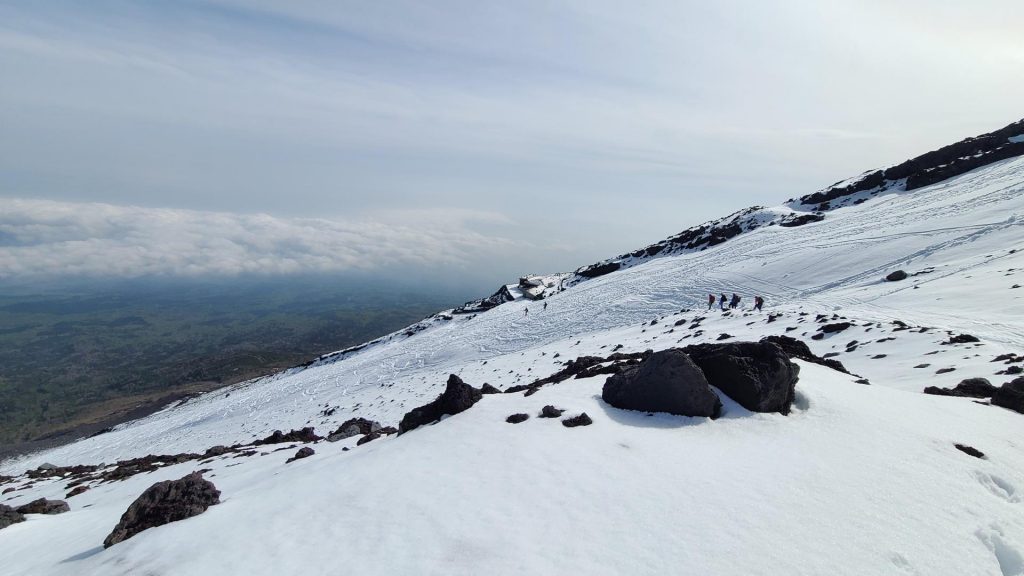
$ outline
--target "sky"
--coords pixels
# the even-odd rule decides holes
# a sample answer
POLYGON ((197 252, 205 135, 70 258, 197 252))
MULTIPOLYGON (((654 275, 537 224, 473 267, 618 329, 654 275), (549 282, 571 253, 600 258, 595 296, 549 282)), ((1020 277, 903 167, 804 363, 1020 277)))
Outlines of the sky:
POLYGON ((385 275, 404 270, 507 281, 523 273, 568 270, 644 246, 688 227, 751 205, 770 205, 1024 118, 1024 3, 1019 1, 883 0, 690 2, 686 0, 623 2, 557 0, 546 2, 270 0, 0 0, 0 279, 42 276, 191 276, 357 270, 385 275))

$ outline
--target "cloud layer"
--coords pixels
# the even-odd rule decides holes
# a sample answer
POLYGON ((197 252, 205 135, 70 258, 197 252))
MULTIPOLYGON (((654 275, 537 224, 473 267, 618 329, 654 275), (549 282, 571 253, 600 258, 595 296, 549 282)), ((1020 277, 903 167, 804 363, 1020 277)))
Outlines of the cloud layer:
POLYGON ((286 274, 320 272, 380 272, 466 269, 509 248, 509 240, 480 233, 467 228, 472 222, 494 220, 490 215, 467 211, 451 214, 427 212, 400 214, 391 221, 342 222, 311 218, 277 218, 263 214, 240 214, 50 201, 0 198, 0 279, 62 276, 131 278, 149 276, 232 276, 246 274, 286 274))

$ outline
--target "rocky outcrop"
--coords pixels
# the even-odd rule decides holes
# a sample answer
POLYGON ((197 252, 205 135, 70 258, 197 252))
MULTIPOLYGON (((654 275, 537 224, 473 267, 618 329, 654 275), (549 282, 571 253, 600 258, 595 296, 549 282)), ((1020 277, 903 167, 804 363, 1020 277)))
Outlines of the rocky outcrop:
POLYGON ((405 414, 399 425, 399 434, 403 434, 423 425, 438 421, 443 415, 453 415, 467 410, 483 397, 481 391, 463 382, 458 376, 451 374, 448 379, 445 391, 433 402, 417 408, 405 414))
POLYGON ((488 383, 484 383, 481 387, 481 393, 486 395, 487 394, 500 394, 501 390, 492 385, 488 383))
POLYGON ((602 399, 610 405, 618 408, 648 412, 663 412, 685 416, 718 417, 722 405, 717 395, 712 391, 704 374, 687 354, 676 348, 653 353, 642 362, 608 378, 602 390, 602 399))
POLYGON ((335 431, 328 435, 327 440, 330 442, 336 442, 353 436, 370 434, 378 431, 383 427, 378 422, 359 417, 357 418, 352 418, 342 423, 335 431))
POLYGON ((551 405, 545 405, 538 416, 540 418, 557 418, 561 416, 564 411, 555 407, 551 405))
POLYGON ((740 342, 725 344, 703 344, 686 347, 682 349, 703 372, 709 383, 717 388, 748 410, 759 412, 777 412, 783 414, 789 413, 794 397, 799 368, 777 344, 762 342, 740 342))
POLYGON ((284 433, 280 430, 276 430, 269 436, 263 439, 253 442, 253 445, 264 445, 281 443, 298 442, 304 443, 315 442, 323 438, 315 434, 314 428, 310 427, 306 427, 298 430, 294 430, 284 433))
POLYGON ((562 420, 563 426, 570 428, 582 426, 587 426, 593 423, 592 419, 584 412, 579 415, 562 420))
POLYGON ((40 498, 17 508, 16 511, 21 514, 40 514, 53 515, 70 511, 69 505, 65 501, 59 500, 49 500, 44 498, 40 498))
POLYGON ((843 364, 836 360, 821 357, 814 354, 804 342, 788 336, 780 335, 775 336, 768 336, 761 339, 761 342, 769 342, 777 345, 790 357, 825 366, 844 373, 850 374, 843 364))
POLYGON ((996 391, 998 389, 985 378, 969 378, 962 381, 953 388, 940 388, 932 386, 925 388, 923 393, 933 395, 981 398, 991 398, 996 391))
POLYGON ((18 512, 9 506, 0 503, 0 530, 14 524, 22 522, 25 520, 24 515, 18 512))
POLYGON ((156 483, 146 490, 131 504, 103 543, 106 548, 130 538, 147 529, 196 516, 206 511, 208 507, 219 503, 220 492, 213 483, 205 479, 198 473, 193 473, 177 480, 170 480, 156 483))
POLYGON ((885 278, 886 281, 893 282, 905 280, 909 276, 906 272, 902 270, 897 270, 888 274, 885 278))
POLYGON ((1020 377, 1010 382, 1003 384, 992 396, 991 404, 1013 410, 1017 412, 1024 413, 1024 377, 1020 377))

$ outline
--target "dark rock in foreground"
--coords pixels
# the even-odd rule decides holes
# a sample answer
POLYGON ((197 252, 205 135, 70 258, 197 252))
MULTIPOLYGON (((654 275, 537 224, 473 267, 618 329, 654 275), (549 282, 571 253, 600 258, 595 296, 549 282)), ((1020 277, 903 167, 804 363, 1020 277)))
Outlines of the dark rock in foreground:
POLYGON ((500 394, 501 390, 492 385, 488 383, 484 383, 480 389, 482 394, 500 394))
POLYGON ((443 415, 453 415, 467 410, 483 397, 481 391, 465 383, 457 376, 453 374, 448 379, 445 391, 433 402, 417 408, 405 414, 399 425, 399 435, 419 427, 439 420, 443 415))
POLYGON ((565 427, 569 427, 569 428, 589 425, 593 423, 590 417, 585 413, 580 414, 580 415, 563 420, 562 423, 565 427))
POLYGON ((897 270, 892 272, 885 277, 886 280, 891 282, 894 281, 901 281, 907 279, 908 275, 905 271, 901 270, 897 270))
POLYGON ((969 334, 959 334, 961 335, 952 336, 946 341, 941 344, 947 345, 956 344, 971 343, 975 343, 981 341, 976 337, 969 334))
POLYGON ((958 443, 954 444, 955 448, 973 457, 977 458, 984 459, 985 457, 984 453, 972 447, 958 443))
POLYGON ((524 413, 517 413, 511 415, 507 417, 506 421, 507 423, 516 424, 523 422, 529 419, 529 415, 524 413))
POLYGON ((836 360, 823 358, 814 354, 809 348, 805 342, 788 336, 780 335, 775 336, 768 336, 761 339, 760 342, 770 342, 778 346, 790 357, 825 366, 844 373, 849 374, 849 372, 841 362, 836 360))
POLYGON ((993 394, 991 402, 992 404, 1013 410, 1024 414, 1024 377, 1020 377, 1008 383, 1004 384, 993 394))
POLYGON ((44 498, 40 498, 17 508, 16 511, 21 514, 42 514, 53 515, 68 512, 70 509, 67 503, 61 500, 48 500, 44 498))
POLYGON ((130 538, 147 529, 196 516, 206 511, 208 507, 219 503, 220 492, 211 481, 203 479, 200 473, 193 473, 177 480, 160 482, 153 485, 141 494, 129 507, 113 530, 103 542, 106 548, 130 538))
POLYGON ((701 344, 682 348, 703 372, 708 382, 720 390, 745 408, 751 411, 789 413, 795 394, 795 387, 799 374, 799 366, 791 362, 788 355, 777 345, 770 342, 741 342, 726 344, 701 344))
POLYGON ((286 464, 300 459, 307 458, 315 454, 315 452, 312 448, 308 447, 303 447, 298 450, 294 456, 286 460, 286 464))
POLYGON ((997 388, 984 378, 969 378, 962 381, 953 388, 940 388, 932 386, 924 388, 924 394, 947 396, 967 397, 976 398, 990 398, 996 392, 997 388))
POLYGON ((685 353, 678 349, 670 349, 654 353, 638 365, 629 367, 607 379, 602 391, 602 399, 610 405, 618 408, 648 412, 662 412, 686 416, 716 417, 720 414, 721 402, 717 395, 712 391, 704 374, 685 353))
POLYGON ((0 530, 14 524, 22 522, 25 520, 24 516, 9 506, 0 504, 0 530))

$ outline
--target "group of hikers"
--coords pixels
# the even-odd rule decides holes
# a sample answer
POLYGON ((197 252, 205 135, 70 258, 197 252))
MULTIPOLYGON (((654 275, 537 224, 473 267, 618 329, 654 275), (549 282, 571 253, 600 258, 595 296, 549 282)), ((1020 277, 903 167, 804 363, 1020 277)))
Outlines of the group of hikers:
MULTIPOLYGON (((734 309, 738 307, 742 297, 733 292, 731 299, 727 297, 725 293, 722 293, 718 299, 720 307, 723 311, 727 309, 727 303, 729 309, 734 309)), ((754 310, 760 312, 764 303, 764 299, 760 296, 754 296, 754 310)), ((714 307, 716 300, 716 296, 713 294, 709 294, 708 301, 708 309, 710 310, 714 307)))

